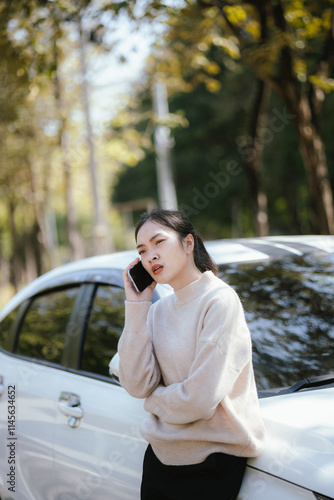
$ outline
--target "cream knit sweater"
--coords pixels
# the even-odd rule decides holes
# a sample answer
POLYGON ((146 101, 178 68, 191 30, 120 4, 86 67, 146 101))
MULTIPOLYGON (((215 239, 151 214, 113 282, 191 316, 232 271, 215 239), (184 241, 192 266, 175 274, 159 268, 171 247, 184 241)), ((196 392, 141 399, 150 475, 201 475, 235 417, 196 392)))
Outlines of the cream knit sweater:
POLYGON ((118 345, 120 360, 119 374, 121 384, 133 397, 146 398, 144 406, 150 416, 141 425, 142 435, 152 446, 157 457, 166 465, 182 465, 200 463, 211 453, 218 452, 247 457, 256 457, 264 447, 264 427, 261 419, 252 365, 251 339, 240 301, 233 289, 214 275, 211 271, 207 271, 196 281, 153 304, 149 302, 126 302, 126 316, 124 329, 118 345))

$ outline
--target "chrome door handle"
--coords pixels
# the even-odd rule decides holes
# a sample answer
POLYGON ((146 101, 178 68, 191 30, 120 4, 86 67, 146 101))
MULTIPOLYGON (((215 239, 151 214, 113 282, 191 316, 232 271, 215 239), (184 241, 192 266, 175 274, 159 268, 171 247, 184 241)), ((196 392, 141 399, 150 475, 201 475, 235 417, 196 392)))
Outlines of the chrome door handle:
POLYGON ((58 408, 61 412, 63 414, 68 417, 68 424, 71 428, 75 428, 79 425, 80 421, 84 414, 83 410, 81 406, 80 397, 74 394, 69 392, 63 391, 60 395, 58 402, 58 408))

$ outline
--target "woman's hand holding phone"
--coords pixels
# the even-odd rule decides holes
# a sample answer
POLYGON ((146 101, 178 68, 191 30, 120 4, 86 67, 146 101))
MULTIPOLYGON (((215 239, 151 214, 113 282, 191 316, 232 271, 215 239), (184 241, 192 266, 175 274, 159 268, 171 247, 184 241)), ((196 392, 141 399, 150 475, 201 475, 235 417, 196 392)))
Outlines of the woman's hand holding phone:
POLYGON ((126 297, 127 301, 132 302, 138 302, 151 301, 154 289, 157 283, 154 281, 141 292, 137 291, 129 275, 130 269, 136 265, 140 261, 139 257, 132 262, 128 266, 123 273, 123 278, 126 297))

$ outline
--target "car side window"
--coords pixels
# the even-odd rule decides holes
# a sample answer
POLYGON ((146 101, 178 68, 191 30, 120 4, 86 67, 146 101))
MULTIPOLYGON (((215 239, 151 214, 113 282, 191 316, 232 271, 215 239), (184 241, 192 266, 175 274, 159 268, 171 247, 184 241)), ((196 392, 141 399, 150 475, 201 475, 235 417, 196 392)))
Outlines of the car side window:
POLYGON ((110 360, 117 351, 117 345, 124 326, 124 308, 125 294, 123 289, 117 286, 101 285, 97 287, 91 308, 90 315, 87 322, 85 337, 81 357, 81 369, 85 371, 107 376, 109 375, 109 364, 110 360))
POLYGON ((35 297, 32 301, 24 317, 20 330, 15 352, 18 354, 58 364, 61 364, 61 358, 65 342, 66 330, 75 301, 78 293, 79 287, 56 290, 46 294, 35 297))
POLYGON ((334 259, 325 254, 315 255, 308 255, 256 263, 243 263, 221 267, 221 277, 237 290, 243 304, 247 323, 251 333, 253 344, 253 362, 258 388, 262 390, 290 386, 305 378, 333 373, 334 305, 334 259))

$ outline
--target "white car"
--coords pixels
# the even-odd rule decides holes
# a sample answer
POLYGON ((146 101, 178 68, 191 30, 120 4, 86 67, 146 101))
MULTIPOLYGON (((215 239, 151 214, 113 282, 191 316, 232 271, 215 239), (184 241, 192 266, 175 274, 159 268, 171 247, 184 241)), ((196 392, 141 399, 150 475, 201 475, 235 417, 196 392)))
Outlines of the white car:
MULTIPOLYGON (((40 277, 13 297, 0 313, 0 500, 139 500, 142 460, 147 444, 139 434, 139 424, 145 416, 142 400, 132 399, 120 385, 117 378, 118 359, 116 351, 124 320, 124 297, 122 270, 136 257, 136 252, 122 252, 111 255, 92 258, 65 265, 40 277)), ((260 457, 249 460, 238 500, 334 500, 334 237, 277 237, 217 241, 208 243, 207 248, 220 267, 220 276, 237 290, 243 303, 253 342, 253 360, 261 408, 267 431, 267 446, 260 457)), ((171 287, 157 285, 153 301, 172 292, 171 287)))

